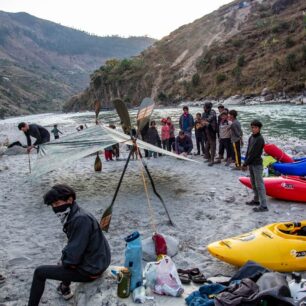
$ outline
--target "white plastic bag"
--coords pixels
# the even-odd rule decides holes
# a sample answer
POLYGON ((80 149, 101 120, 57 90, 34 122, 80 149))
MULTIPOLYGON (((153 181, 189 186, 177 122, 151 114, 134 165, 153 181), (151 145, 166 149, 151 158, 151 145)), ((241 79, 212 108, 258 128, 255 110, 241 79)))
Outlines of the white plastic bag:
POLYGON ((157 262, 151 262, 147 264, 145 270, 144 274, 147 282, 147 286, 151 288, 152 291, 158 294, 172 296, 176 297, 181 296, 184 291, 183 287, 178 275, 175 265, 169 256, 165 256, 161 261, 157 262))

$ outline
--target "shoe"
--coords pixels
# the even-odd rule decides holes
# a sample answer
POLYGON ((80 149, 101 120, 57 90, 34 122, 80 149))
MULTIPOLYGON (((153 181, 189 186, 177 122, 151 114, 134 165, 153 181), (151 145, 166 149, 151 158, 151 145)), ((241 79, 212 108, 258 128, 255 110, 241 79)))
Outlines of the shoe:
POLYGON ((244 204, 251 206, 255 206, 260 205, 260 202, 259 201, 251 200, 252 201, 248 201, 244 204))
POLYGON ((215 159, 217 160, 213 163, 217 164, 220 164, 221 163, 221 159, 215 159))
POLYGON ((231 163, 231 161, 229 160, 227 160, 225 166, 229 166, 231 163))
POLYGON ((195 153, 195 155, 200 155, 200 152, 196 152, 198 153, 195 153))
POLYGON ((255 212, 265 212, 269 210, 267 207, 264 207, 260 206, 258 207, 254 207, 253 210, 255 212))
POLYGON ((209 161, 208 166, 210 166, 210 167, 214 165, 214 162, 210 162, 209 161))
POLYGON ((0 274, 0 284, 4 283, 6 279, 5 277, 0 274))
POLYGON ((72 298, 73 297, 73 293, 71 291, 69 286, 67 287, 62 284, 64 283, 60 283, 60 284, 57 288, 57 292, 66 300, 68 300, 72 298))
POLYGON ((236 170, 241 171, 241 167, 239 166, 240 167, 235 167, 231 169, 234 171, 238 171, 236 170))

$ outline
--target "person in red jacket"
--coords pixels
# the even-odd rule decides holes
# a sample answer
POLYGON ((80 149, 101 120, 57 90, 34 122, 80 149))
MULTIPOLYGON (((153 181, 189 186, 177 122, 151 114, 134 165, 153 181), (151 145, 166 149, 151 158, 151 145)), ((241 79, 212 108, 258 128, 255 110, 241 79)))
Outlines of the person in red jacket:
POLYGON ((162 146, 164 150, 169 150, 169 146, 170 132, 170 127, 167 123, 167 119, 165 118, 161 120, 162 126, 161 130, 161 134, 162 146))

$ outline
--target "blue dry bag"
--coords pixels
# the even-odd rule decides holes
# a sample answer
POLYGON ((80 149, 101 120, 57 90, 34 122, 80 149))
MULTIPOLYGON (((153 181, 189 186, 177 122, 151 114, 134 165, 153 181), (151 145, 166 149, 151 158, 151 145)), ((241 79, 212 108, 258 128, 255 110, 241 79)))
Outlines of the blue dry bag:
POLYGON ((125 261, 124 266, 128 268, 131 273, 131 276, 130 291, 132 291, 136 288, 142 285, 143 280, 142 279, 142 246, 139 232, 136 231, 127 237, 125 239, 126 243, 125 256, 125 261))

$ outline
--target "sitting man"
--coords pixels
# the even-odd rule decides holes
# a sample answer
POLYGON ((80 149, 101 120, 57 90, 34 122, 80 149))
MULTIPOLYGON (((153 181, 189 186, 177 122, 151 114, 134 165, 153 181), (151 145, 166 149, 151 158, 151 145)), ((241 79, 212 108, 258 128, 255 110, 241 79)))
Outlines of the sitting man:
POLYGON ((18 129, 24 132, 25 135, 27 139, 27 151, 29 152, 37 145, 39 145, 50 141, 50 134, 47 129, 39 125, 35 124, 28 124, 24 122, 22 122, 18 124, 18 129), (32 146, 31 141, 31 136, 35 138, 36 138, 36 140, 34 144, 32 146))
POLYGON ((68 238, 68 242, 62 251, 61 263, 58 265, 46 265, 40 266, 35 270, 32 284, 28 306, 38 306, 44 290, 46 280, 50 279, 62 281, 56 290, 67 300, 73 296, 70 287, 70 282, 90 282, 100 277, 110 264, 111 257, 109 244, 104 236, 96 219, 89 213, 79 207, 75 201, 76 197, 75 191, 69 186, 63 184, 59 184, 53 186, 44 196, 44 201, 46 205, 51 205, 54 212, 59 218, 63 226, 63 230, 66 234, 68 238))
POLYGON ((182 154, 185 156, 186 156, 191 153, 192 149, 193 149, 193 145, 192 141, 190 137, 186 135, 184 131, 180 131, 178 136, 176 137, 175 144, 175 152, 178 154, 182 154))

